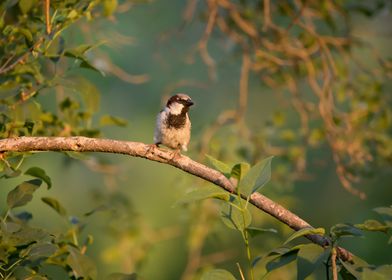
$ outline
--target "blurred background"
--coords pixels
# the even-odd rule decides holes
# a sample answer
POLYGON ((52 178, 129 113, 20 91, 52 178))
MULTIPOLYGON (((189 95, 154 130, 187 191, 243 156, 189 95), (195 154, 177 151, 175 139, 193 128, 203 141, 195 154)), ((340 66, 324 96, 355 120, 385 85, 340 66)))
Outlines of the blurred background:
MULTIPOLYGON (((216 30, 208 36, 208 52, 215 62, 213 71, 203 60, 199 52, 199 45, 205 33, 212 1, 196 1, 196 9, 192 12, 191 1, 156 1, 133 4, 120 3, 116 15, 92 23, 84 20, 68 29, 63 37, 67 45, 103 42, 91 52, 91 62, 106 75, 86 69, 78 69, 64 74, 64 78, 73 79, 85 94, 78 97, 82 105, 95 107, 91 122, 93 127, 104 115, 113 115, 121 119, 121 126, 102 126, 100 137, 148 143, 152 143, 156 115, 171 95, 182 91, 191 96, 196 105, 191 108, 192 136, 188 156, 207 164, 206 153, 230 164, 245 162, 254 163, 271 155, 275 156, 272 165, 272 180, 260 191, 314 226, 328 228, 337 223, 360 223, 367 219, 378 218, 372 208, 392 205, 390 158, 373 156, 373 167, 365 166, 358 182, 350 182, 351 187, 367 195, 365 200, 342 187, 342 179, 337 172, 337 163, 329 141, 324 139, 323 120, 309 120, 312 140, 306 142, 298 135, 303 135, 300 116, 290 103, 291 94, 284 90, 273 88, 260 77, 260 72, 250 70, 246 107, 242 121, 230 120, 217 125, 217 120, 225 112, 239 108, 243 53, 235 42, 216 30)), ((112 272, 137 273, 146 279, 193 279, 203 270, 213 267, 224 268, 239 276, 236 263, 246 268, 246 251, 240 234, 224 226, 219 216, 219 201, 208 200, 188 205, 176 205, 176 201, 189 191, 207 185, 202 180, 166 165, 121 155, 95 154, 78 155, 76 159, 60 153, 38 153, 24 160, 23 167, 41 166, 52 179, 53 187, 49 190, 41 188, 26 209, 33 213, 33 225, 46 228, 53 232, 67 231, 63 220, 38 198, 42 196, 56 197, 70 215, 86 223, 79 240, 93 235, 93 241, 86 252, 97 265, 99 280, 112 272), (87 216, 83 215, 95 209, 94 213, 87 216)), ((390 6, 386 5, 371 17, 358 13, 350 16, 349 33, 375 48, 380 57, 391 57, 391 21, 390 6)), ((366 233, 363 239, 345 239, 341 245, 372 264, 378 265, 392 263, 392 251, 388 243, 388 236, 381 233, 366 233)), ((293 232, 264 213, 252 208, 253 226, 265 228, 275 228, 279 234, 266 233, 250 240, 254 258, 278 246, 293 232)), ((55 113, 61 96, 72 96, 72 92, 59 93, 59 89, 44 89, 36 99, 47 110, 55 113)), ((351 46, 350 51, 362 58, 363 67, 371 72, 377 62, 366 48, 351 46)), ((294 279, 295 263, 271 274, 268 279, 294 279)), ((387 78, 378 94, 384 96, 383 106, 390 108, 391 83, 387 78)), ((8 191, 20 182, 19 177, 1 182, 1 196, 3 201, 8 191)), ((301 83, 297 90, 318 108, 311 88, 301 83)), ((284 17, 275 17, 276 25, 286 25, 284 17)), ((390 138, 391 128, 387 125, 383 132, 390 138)), ((66 274, 58 270, 58 279, 66 274)), ((308 279, 319 279, 316 273, 308 279)))

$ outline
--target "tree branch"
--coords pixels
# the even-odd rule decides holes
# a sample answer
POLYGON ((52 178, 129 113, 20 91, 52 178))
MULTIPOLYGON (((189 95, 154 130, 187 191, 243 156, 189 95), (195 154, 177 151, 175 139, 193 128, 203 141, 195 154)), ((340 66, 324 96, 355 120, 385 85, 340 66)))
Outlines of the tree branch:
MULTIPOLYGON (((0 140, 0 153, 11 152, 50 151, 98 152, 122 154, 135 157, 139 157, 158 162, 168 164, 216 185, 231 193, 235 193, 235 188, 227 178, 219 172, 195 161, 184 155, 180 155, 173 158, 173 152, 166 150, 162 150, 150 145, 138 142, 119 141, 108 139, 101 139, 82 137, 20 137, 18 138, 9 138, 0 140)), ((282 206, 263 195, 257 192, 252 194, 249 201, 256 207, 269 214, 290 227, 295 230, 312 227, 308 223, 282 206)), ((311 241, 323 247, 329 246, 331 242, 328 238, 318 235, 307 235, 306 237, 311 241)), ((345 261, 350 261, 352 258, 352 253, 338 246, 337 251, 339 258, 345 261)), ((247 199, 244 195, 242 198, 247 199)))

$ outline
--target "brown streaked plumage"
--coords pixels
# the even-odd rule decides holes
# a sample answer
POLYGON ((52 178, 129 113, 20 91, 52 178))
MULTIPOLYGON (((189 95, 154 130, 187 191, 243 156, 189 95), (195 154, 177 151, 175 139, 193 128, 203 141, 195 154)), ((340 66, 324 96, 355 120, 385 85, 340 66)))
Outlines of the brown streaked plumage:
POLYGON ((154 136, 154 144, 158 145, 162 144, 173 149, 187 151, 187 147, 189 143, 191 134, 191 124, 188 113, 189 109, 193 104, 193 102, 189 96, 185 94, 180 93, 173 96, 168 100, 165 108, 158 114, 154 136))

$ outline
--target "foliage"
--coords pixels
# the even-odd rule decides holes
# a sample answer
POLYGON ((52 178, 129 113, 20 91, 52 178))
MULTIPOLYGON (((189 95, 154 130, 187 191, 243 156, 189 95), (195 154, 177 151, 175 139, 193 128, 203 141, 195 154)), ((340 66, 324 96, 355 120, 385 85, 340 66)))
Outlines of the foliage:
MULTIPOLYGON (((222 201, 221 210, 221 220, 228 228, 240 231, 247 252, 250 275, 250 279, 255 279, 253 270, 257 268, 263 270, 264 276, 295 261, 297 262, 297 279, 304 279, 313 273, 318 267, 325 266, 327 280, 333 267, 332 262, 337 263, 337 268, 343 279, 368 279, 365 277, 382 277, 379 279, 387 279, 391 271, 391 265, 385 265, 377 267, 368 264, 357 256, 350 261, 338 258, 332 261, 332 255, 336 253, 337 247, 341 239, 347 237, 363 237, 363 231, 381 232, 390 236, 389 243, 391 243, 392 226, 390 222, 392 218, 391 207, 381 207, 374 209, 379 214, 384 213, 381 217, 382 221, 374 220, 367 220, 363 223, 354 225, 348 224, 338 224, 331 227, 327 235, 325 228, 306 228, 296 231, 283 243, 283 247, 276 248, 262 256, 252 257, 250 242, 252 238, 259 234, 272 233, 277 233, 276 229, 267 229, 251 227, 252 217, 248 208, 249 196, 266 184, 271 176, 271 158, 267 158, 238 176, 239 172, 233 172, 242 164, 237 164, 232 167, 230 173, 230 167, 221 161, 209 156, 210 162, 223 173, 238 179, 238 195, 224 196, 219 194, 216 189, 207 187, 190 192, 178 202, 183 203, 189 203, 209 198, 217 199, 222 201), (316 244, 298 243, 292 247, 286 245, 306 235, 318 235, 325 236, 331 240, 330 246, 323 248, 316 244), (241 198, 240 194, 247 194, 248 199, 244 202, 241 198), (241 193, 241 186, 246 186, 241 193)), ((220 269, 214 269, 204 273, 201 279, 229 279, 234 278, 230 272, 220 269)), ((240 267, 241 276, 243 274, 240 267)))
MULTIPOLYGON (((344 188, 363 199, 366 195, 351 185, 363 177, 368 175, 380 165, 391 162, 392 151, 391 122, 391 100, 387 88, 392 72, 391 62, 389 58, 378 53, 375 45, 368 41, 368 36, 361 38, 354 34, 351 22, 359 14, 374 17, 382 11, 389 12, 391 7, 385 1, 219 1, 209 0, 206 13, 206 28, 198 46, 199 55, 208 68, 212 79, 216 78, 218 72, 212 49, 214 34, 224 38, 217 47, 241 57, 241 73, 239 79, 238 109, 224 111, 218 116, 214 129, 205 134, 201 148, 204 153, 212 149, 211 140, 221 127, 225 125, 235 126, 238 132, 241 154, 249 160, 258 159, 260 155, 278 154, 289 162, 289 174, 285 174, 286 183, 291 179, 306 176, 307 152, 312 148, 329 146, 336 166, 336 172, 344 188), (247 107, 253 107, 247 101, 250 94, 248 89, 252 84, 251 73, 261 81, 263 86, 271 89, 277 97, 281 110, 277 110, 265 127, 261 128, 250 126, 244 120, 247 107), (293 119, 291 109, 294 109, 298 117, 293 119)), ((225 145, 220 145, 217 153, 223 153, 225 145)), ((259 94, 266 92, 259 90, 259 94)))
MULTIPOLYGON (((88 79, 76 74, 78 69, 90 69, 103 75, 103 72, 94 66, 92 50, 105 42, 73 45, 65 39, 67 32, 73 32, 74 25, 92 21, 111 16, 115 12, 116 1, 85 0, 81 1, 44 1, 51 6, 47 9, 48 15, 44 13, 43 6, 39 0, 25 1, 9 1, 2 1, 0 8, 1 13, 0 26, 2 37, 0 44, 0 99, 1 103, 0 128, 0 137, 13 137, 27 135, 60 135, 67 136, 74 135, 99 136, 99 129, 93 125, 92 118, 99 105, 99 91, 88 79), (58 108, 58 113, 49 111, 40 103, 39 96, 43 94, 57 94, 56 101, 58 108)), ((104 116, 101 121, 101 125, 125 125, 124 120, 111 116, 104 116)))
MULTIPOLYGON (((206 130, 200 145, 200 153, 218 154, 220 158, 232 158, 226 153, 235 153, 234 157, 246 161, 230 165, 211 156, 207 157, 212 166, 236 184, 236 193, 229 193, 212 186, 202 186, 187 193, 177 201, 176 206, 198 209, 189 229, 189 264, 195 261, 198 271, 188 273, 193 277, 199 272, 201 279, 235 279, 235 273, 205 265, 200 260, 201 252, 217 215, 222 224, 242 238, 247 265, 238 264, 238 275, 243 279, 266 277, 296 262, 297 279, 304 279, 323 266, 328 279, 335 269, 343 279, 386 279, 392 273, 390 265, 373 266, 356 256, 350 262, 340 259, 337 251, 344 238, 362 238, 365 232, 380 232, 388 236, 391 245, 392 207, 379 207, 374 209, 381 219, 369 219, 357 224, 341 223, 329 228, 308 228, 295 232, 282 245, 260 254, 254 245, 255 238, 285 235, 273 227, 259 227, 248 200, 253 193, 264 190, 271 178, 271 157, 260 160, 264 155, 278 155, 274 170, 284 171, 273 180, 290 181, 305 175, 309 149, 329 145, 338 175, 345 189, 363 198, 363 194, 350 185, 392 159, 391 120, 391 101, 387 93, 387 81, 391 74, 391 61, 376 52, 373 46, 350 33, 350 19, 358 13, 373 17, 386 7, 386 1, 367 2, 337 1, 245 1, 208 0, 205 4, 193 9, 208 22, 197 48, 213 80, 217 77, 217 65, 208 48, 209 40, 224 38, 216 47, 241 57, 240 91, 237 109, 222 112, 216 123, 206 130), (250 73, 290 104, 283 103, 263 128, 253 127, 247 117, 250 73), (239 144, 231 151, 218 136, 221 127, 230 124, 239 144), (304 242, 302 237, 309 234, 323 235, 332 242, 324 248, 304 242), (210 213, 199 205, 210 202, 212 198, 216 203, 210 213), (287 107, 292 107, 298 114, 298 119, 290 119, 287 107), (364 57, 373 59, 370 63, 362 61, 364 57)), ((101 129, 106 126, 127 126, 127 120, 107 114, 96 118, 100 103, 100 89, 86 77, 91 73, 101 76, 114 72, 109 61, 98 55, 100 47, 108 41, 91 39, 89 26, 100 21, 110 22, 119 10, 124 11, 139 1, 87 0, 43 1, 5 0, 0 6, 0 138, 27 136, 101 136, 101 129), (76 34, 84 40, 69 40, 76 34)), ((94 238, 85 231, 90 218, 102 211, 109 215, 105 229, 118 243, 104 249, 104 258, 120 262, 127 257, 132 258, 131 271, 137 271, 154 243, 177 233, 161 231, 148 227, 136 213, 128 199, 121 192, 95 193, 100 205, 82 216, 71 215, 75 209, 66 209, 57 198, 47 195, 55 186, 44 166, 30 153, 0 154, 0 182, 19 181, 4 199, 5 210, 0 219, 0 278, 5 279, 57 279, 50 270, 55 267, 70 279, 97 279, 97 265, 88 254, 94 238), (66 228, 60 232, 33 226, 33 213, 26 210, 42 186, 46 186, 41 202, 56 212, 66 228), (26 159, 39 166, 24 168, 26 159)), ((138 279, 137 274, 113 273, 107 279, 138 279)), ((84 161, 101 172, 111 169, 92 160, 84 161)), ((146 79, 126 76, 128 80, 139 83, 146 79)), ((70 157, 81 159, 80 155, 66 153, 70 157)), ((187 21, 192 17, 189 13, 183 18, 187 21)), ((190 6, 198 1, 190 0, 190 6)))

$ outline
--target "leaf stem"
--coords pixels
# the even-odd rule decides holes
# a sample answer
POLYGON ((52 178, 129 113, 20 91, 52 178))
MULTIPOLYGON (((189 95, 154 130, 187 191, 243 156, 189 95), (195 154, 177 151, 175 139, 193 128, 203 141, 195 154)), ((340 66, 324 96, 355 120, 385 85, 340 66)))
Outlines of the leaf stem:
POLYGON ((248 264, 250 273, 250 279, 253 280, 254 280, 254 274, 252 265, 252 261, 251 250, 249 242, 249 237, 248 233, 246 229, 246 225, 245 210, 247 209, 248 203, 246 202, 244 207, 241 197, 240 191, 237 187, 238 192, 238 196, 239 202, 241 209, 241 214, 243 219, 243 223, 242 236, 244 240, 247 253, 248 264))

